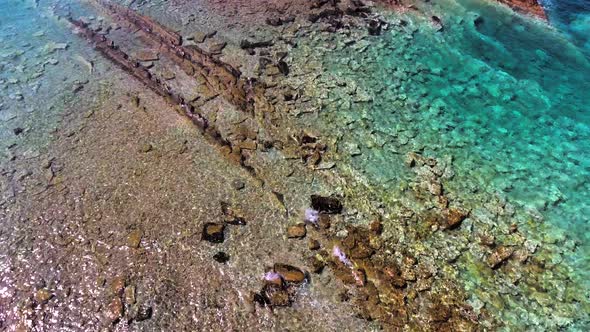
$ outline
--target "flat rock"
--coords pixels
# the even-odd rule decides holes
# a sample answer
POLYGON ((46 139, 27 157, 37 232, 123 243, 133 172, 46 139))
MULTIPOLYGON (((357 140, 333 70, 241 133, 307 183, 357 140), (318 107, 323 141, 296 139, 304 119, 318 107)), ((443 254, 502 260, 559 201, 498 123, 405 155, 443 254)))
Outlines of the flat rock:
POLYGON ((145 62, 151 61, 155 61, 159 60, 159 54, 156 52, 150 49, 146 49, 136 52, 135 55, 136 59, 140 61, 147 61, 145 62))
POLYGON ((273 267, 274 272, 278 273, 282 277, 284 281, 294 283, 302 283, 305 279, 305 273, 300 269, 296 267, 286 264, 279 263, 275 263, 273 267))

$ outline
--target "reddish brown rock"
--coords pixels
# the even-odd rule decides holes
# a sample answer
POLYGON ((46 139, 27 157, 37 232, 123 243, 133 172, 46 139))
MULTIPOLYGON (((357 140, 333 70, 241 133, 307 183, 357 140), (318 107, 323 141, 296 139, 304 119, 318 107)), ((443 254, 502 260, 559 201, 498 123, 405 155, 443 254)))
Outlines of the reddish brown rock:
POLYGON ((287 228, 287 234, 288 238, 301 238, 305 237, 306 233, 306 229, 305 224, 301 223, 294 225, 287 228))
POLYGON ((512 256, 514 249, 504 246, 500 246, 488 257, 487 262, 488 266, 494 269, 498 268, 502 263, 512 256))
POLYGON ((506 5, 512 8, 516 11, 523 13, 531 14, 538 17, 546 20, 547 18, 543 8, 539 3, 538 0, 495 0, 506 5))
POLYGON ((296 267, 289 265, 280 263, 276 263, 273 267, 274 271, 282 277, 284 281, 294 283, 302 283, 305 279, 305 273, 300 269, 296 267))

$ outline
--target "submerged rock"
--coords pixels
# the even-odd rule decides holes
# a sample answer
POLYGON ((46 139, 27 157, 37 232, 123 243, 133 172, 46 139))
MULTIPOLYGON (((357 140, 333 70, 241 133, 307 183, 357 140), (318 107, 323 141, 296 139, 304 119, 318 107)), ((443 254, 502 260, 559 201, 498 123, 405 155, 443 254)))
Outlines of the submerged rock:
POLYGON ((316 195, 311 195, 311 204, 312 208, 322 213, 333 214, 338 214, 342 212, 343 207, 341 202, 337 199, 333 197, 327 197, 316 195))
POLYGON ((222 243, 224 240, 224 232, 225 226, 222 224, 210 223, 206 223, 203 228, 202 235, 202 240, 205 240, 212 243, 222 243))
POLYGON ((137 312, 135 319, 138 321, 143 321, 151 318, 152 316, 153 311, 151 307, 149 306, 141 305, 143 306, 140 306, 137 312))
POLYGON ((224 252, 220 251, 219 250, 213 257, 216 261, 223 264, 224 263, 228 262, 230 258, 229 255, 224 252))
POLYGON ((273 267, 274 272, 278 273, 284 281, 292 283, 302 283, 305 279, 305 273, 300 269, 296 267, 289 265, 280 263, 276 263, 273 267))
POLYGON ((287 236, 290 238, 301 238, 305 237, 306 233, 306 231, 305 224, 301 223, 294 225, 287 228, 287 236))
POLYGON ((123 305, 122 300, 118 297, 114 297, 111 301, 106 308, 106 310, 105 315, 108 320, 112 322, 115 322, 119 320, 123 314, 123 305))
POLYGON ((53 295, 49 290, 45 289, 40 289, 35 293, 34 297, 35 301, 39 304, 44 304, 48 302, 53 296, 53 295))
POLYGON ((511 257, 514 252, 514 249, 509 247, 504 246, 500 246, 487 258, 487 263, 490 268, 494 269, 498 268, 501 264, 511 257))

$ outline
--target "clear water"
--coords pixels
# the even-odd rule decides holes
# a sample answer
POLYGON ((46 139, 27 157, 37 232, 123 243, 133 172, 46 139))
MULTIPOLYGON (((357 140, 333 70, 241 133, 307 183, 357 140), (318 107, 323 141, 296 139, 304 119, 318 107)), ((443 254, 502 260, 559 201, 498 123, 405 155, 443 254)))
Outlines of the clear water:
POLYGON ((582 15, 573 15, 575 21, 569 22, 551 10, 549 15, 557 27, 551 27, 534 19, 514 14, 504 7, 478 0, 444 0, 424 7, 426 11, 442 18, 444 30, 437 33, 428 20, 411 15, 391 15, 393 23, 401 17, 408 24, 395 26, 382 37, 373 37, 366 49, 344 48, 341 55, 322 60, 333 77, 355 85, 373 98, 373 103, 347 103, 346 92, 333 91, 326 107, 326 123, 343 136, 342 151, 357 143, 362 153, 350 158, 356 172, 373 185, 389 190, 399 187, 410 177, 403 164, 403 155, 411 150, 438 157, 452 156, 456 176, 445 185, 447 190, 454 192, 465 201, 480 200, 497 195, 507 198, 532 216, 542 216, 547 227, 547 234, 536 234, 541 238, 556 236, 577 241, 579 248, 565 259, 574 265, 581 280, 589 280, 590 222, 590 58, 586 49, 590 28, 582 15))

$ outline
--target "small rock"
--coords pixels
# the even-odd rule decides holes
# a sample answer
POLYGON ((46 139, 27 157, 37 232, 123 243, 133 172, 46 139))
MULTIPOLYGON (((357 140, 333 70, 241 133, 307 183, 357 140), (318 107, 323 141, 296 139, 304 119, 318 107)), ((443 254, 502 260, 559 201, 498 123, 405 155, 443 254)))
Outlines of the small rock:
POLYGON ((306 228, 304 223, 298 223, 298 224, 291 226, 287 228, 287 232, 288 238, 301 238, 305 237, 306 233, 306 228))
POLYGON ((320 212, 331 214, 337 214, 342 212, 343 207, 341 202, 337 199, 333 197, 327 197, 316 195, 311 195, 311 204, 312 208, 320 212))
POLYGON ((137 321, 143 321, 151 318, 152 316, 152 308, 148 306, 140 306, 137 313, 136 318, 137 321))
POLYGON ((286 76, 289 74, 290 70, 288 64, 284 61, 282 60, 277 63, 277 67, 280 73, 281 73, 286 76))
POLYGON ((135 290, 135 286, 131 285, 131 286, 126 287, 124 293, 125 303, 128 304, 134 304, 136 300, 135 296, 136 292, 135 290))
POLYGON ((383 226, 380 220, 374 220, 374 221, 370 223, 369 227, 370 231, 376 234, 381 234, 382 230, 383 230, 383 226))
POLYGON ((319 216, 318 227, 321 229, 328 229, 331 227, 331 223, 330 216, 325 214, 320 214, 319 216))
POLYGON ((320 242, 314 239, 309 239, 308 242, 308 248, 311 250, 316 250, 320 248, 320 242))
POLYGON ((294 283, 300 283, 305 280, 305 276, 304 272, 300 269, 296 267, 290 265, 279 263, 275 263, 273 267, 274 272, 278 273, 282 277, 284 281, 294 283))
POLYGON ((135 55, 136 59, 140 61, 144 61, 146 62, 151 61, 155 61, 159 60, 159 54, 149 49, 139 50, 135 55))
POLYGON ((193 33, 191 37, 195 43, 203 43, 208 36, 206 33, 200 31, 196 31, 198 32, 193 33))
POLYGON ((127 238, 127 243, 128 247, 133 248, 138 248, 141 242, 142 237, 144 233, 140 230, 134 230, 129 233, 129 234, 127 238))
POLYGON ((220 42, 215 42, 210 45, 209 48, 208 48, 211 53, 216 54, 220 54, 223 50, 226 47, 227 43, 223 41, 218 41, 220 42))
POLYGON ((490 268, 495 269, 497 268, 513 254, 514 250, 512 248, 504 246, 500 246, 487 258, 487 263, 490 268))
POLYGON ((266 284, 261 292, 263 297, 262 303, 271 305, 272 306, 288 306, 291 304, 291 300, 289 296, 289 292, 285 289, 279 286, 272 284, 266 284))
POLYGON ((467 216, 469 214, 461 210, 454 208, 452 208, 448 210, 446 214, 447 228, 452 229, 458 227, 467 216))
POLYGON ((152 151, 153 147, 150 143, 142 143, 139 149, 140 152, 145 153, 152 151))
POLYGON ((46 289, 39 289, 35 294, 34 298, 37 303, 40 304, 44 304, 48 302, 53 296, 53 294, 46 289))
POLYGON ((17 127, 13 129, 13 133, 18 136, 19 135, 24 132, 24 129, 20 127, 17 127))
POLYGON ((232 182, 232 187, 236 190, 241 190, 245 188, 245 184, 244 181, 237 179, 232 182))
POLYGON ((225 226, 222 224, 210 223, 206 223, 204 226, 202 234, 202 240, 205 240, 212 243, 222 243, 224 240, 224 232, 225 226))
POLYGON ((120 298, 119 297, 115 297, 109 304, 106 309, 106 313, 105 314, 108 320, 112 322, 115 322, 119 320, 123 313, 123 304, 120 298))
POLYGON ((124 289, 126 285, 126 278, 122 276, 117 276, 119 277, 115 277, 111 283, 111 290, 113 294, 117 296, 121 296, 123 293, 124 289))
POLYGON ((228 262, 230 258, 229 255, 224 252, 220 251, 221 252, 217 252, 213 257, 216 261, 223 264, 224 263, 228 262))

